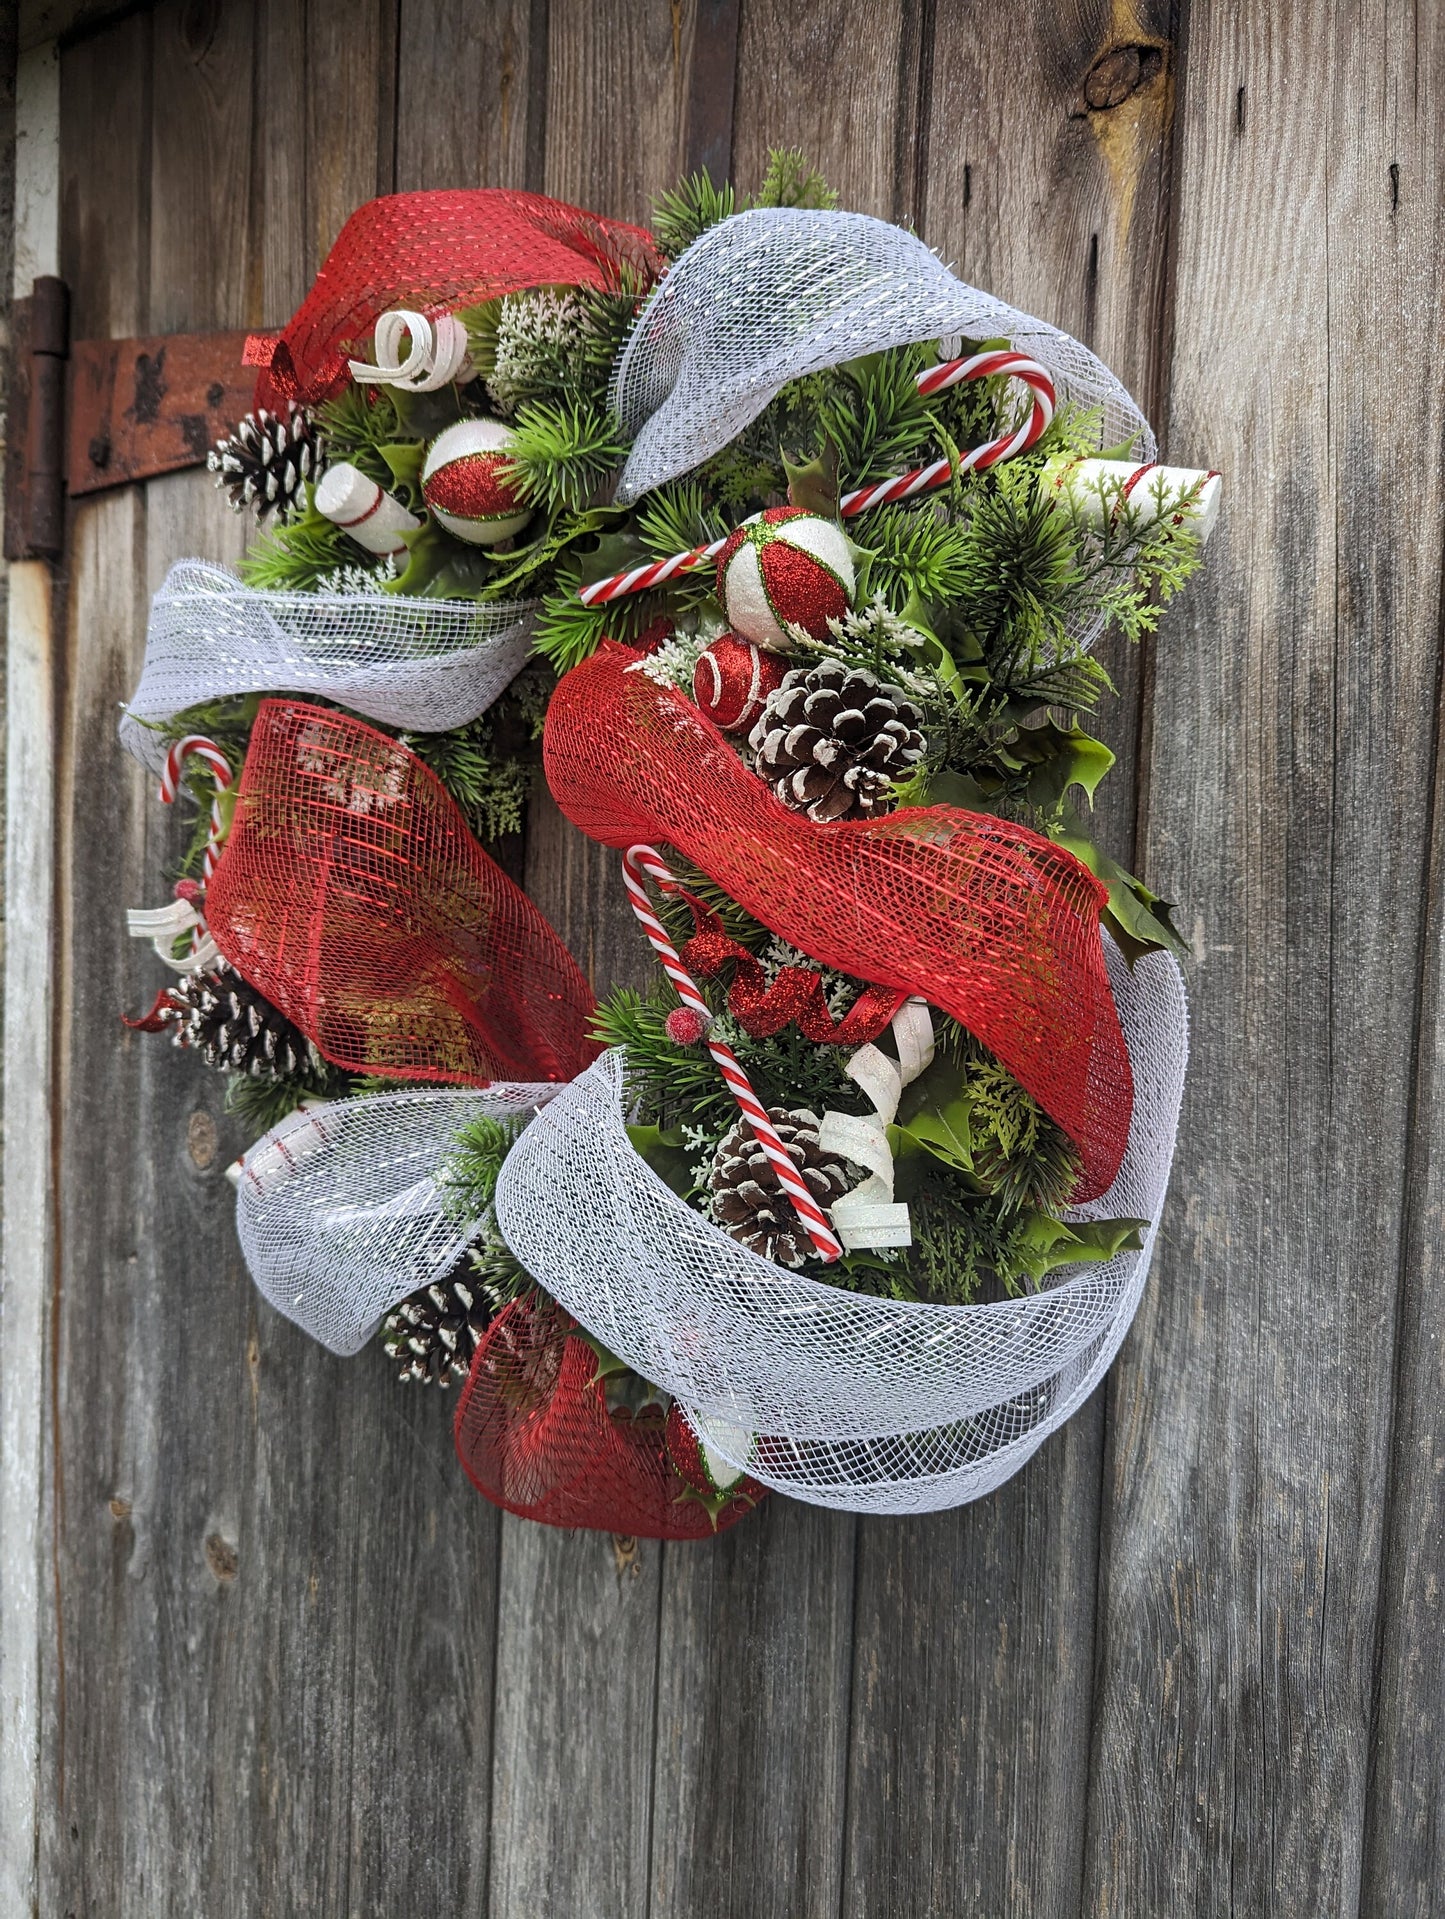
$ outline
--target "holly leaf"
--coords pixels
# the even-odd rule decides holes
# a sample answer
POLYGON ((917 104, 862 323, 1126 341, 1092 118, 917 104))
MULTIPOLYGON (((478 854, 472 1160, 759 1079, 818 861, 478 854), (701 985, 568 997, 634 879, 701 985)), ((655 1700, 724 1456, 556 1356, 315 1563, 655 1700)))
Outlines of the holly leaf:
POLYGON ((1076 722, 1063 729, 1051 717, 1036 727, 1020 728, 1002 749, 1004 756, 1027 775, 1023 796, 1027 803, 1044 811, 1054 811, 1071 787, 1079 786, 1092 804, 1099 783, 1115 763, 1115 756, 1108 747, 1082 730, 1076 722))
POLYGON ((652 557, 635 532, 628 527, 621 530, 605 531, 594 547, 583 556, 578 582, 579 586, 585 586, 647 563, 652 557))
POLYGON ((1053 839, 1076 856, 1107 889, 1108 901, 1102 918, 1131 968, 1147 951, 1164 950, 1187 955, 1189 946, 1173 923, 1174 903, 1168 903, 1101 851, 1081 829, 1078 820, 1071 820, 1067 829, 1054 832, 1053 839))
MULTIPOLYGON (((517 547, 506 553, 495 553, 490 562, 494 569, 489 578, 485 597, 500 598, 516 595, 526 589, 530 594, 539 575, 554 568, 562 555, 571 549, 593 541, 597 534, 617 525, 627 517, 626 509, 597 507, 577 513, 563 513, 545 526, 542 532, 525 546, 517 547)), ((593 577, 607 577, 605 571, 593 577)))
POLYGON ((898 1162, 923 1153, 960 1172, 971 1175, 974 1169, 971 1122, 972 1100, 963 1092, 963 1076, 957 1064, 941 1055, 903 1092, 895 1124, 887 1129, 890 1144, 898 1162))
POLYGON ((457 388, 454 383, 429 393, 392 385, 387 389, 399 423, 408 436, 420 442, 427 442, 463 417, 457 388))
POLYGON ((401 595, 431 598, 478 598, 489 581, 484 549, 471 547, 449 535, 430 518, 422 526, 401 536, 408 550, 408 563, 397 579, 388 582, 382 590, 401 595))
POLYGON ((421 501, 421 475, 426 449, 422 442, 402 442, 382 445, 377 449, 390 474, 393 488, 403 494, 405 503, 414 507, 421 501))
POLYGON ((835 520, 839 518, 839 458, 837 448, 827 438, 818 457, 803 464, 796 464, 784 453, 782 458, 790 505, 835 520))
POLYGON ((1096 1220, 1067 1223, 1037 1211, 1026 1219, 1019 1241, 1019 1262, 1037 1287, 1050 1272, 1069 1265, 1103 1263, 1122 1251, 1140 1251, 1148 1221, 1135 1219, 1096 1220))

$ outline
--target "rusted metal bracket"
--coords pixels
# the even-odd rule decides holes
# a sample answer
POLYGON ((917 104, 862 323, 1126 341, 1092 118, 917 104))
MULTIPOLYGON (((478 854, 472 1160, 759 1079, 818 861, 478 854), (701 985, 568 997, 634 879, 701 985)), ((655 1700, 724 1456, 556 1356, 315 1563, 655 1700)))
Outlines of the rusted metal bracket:
POLYGON ((7 559, 59 558, 65 550, 65 495, 80 496, 204 463, 209 448, 250 406, 256 371, 242 365, 246 331, 68 343, 69 294, 64 282, 49 275, 34 282, 30 296, 15 303, 12 325, 13 352, 6 473, 4 550, 7 559))

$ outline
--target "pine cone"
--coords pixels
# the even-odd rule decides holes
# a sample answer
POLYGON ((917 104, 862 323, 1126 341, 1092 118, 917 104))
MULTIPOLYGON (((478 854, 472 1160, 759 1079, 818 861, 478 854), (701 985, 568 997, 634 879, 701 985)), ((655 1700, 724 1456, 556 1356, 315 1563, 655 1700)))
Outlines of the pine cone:
POLYGON ((470 1255, 466 1253, 449 1274, 401 1300, 383 1321, 383 1346, 389 1357, 399 1362, 402 1383, 436 1384, 444 1389, 466 1378, 475 1352, 492 1317, 471 1266, 470 1255))
MULTIPOLYGON (((713 1217, 746 1248, 790 1269, 800 1267, 813 1253, 812 1244, 775 1172, 746 1120, 740 1118, 718 1146, 710 1178, 713 1217)), ((847 1160, 824 1154, 818 1145, 819 1120, 811 1110, 770 1108, 767 1113, 813 1197, 826 1212, 853 1184, 847 1160)))
POLYGON ((894 785, 923 755, 922 712, 898 687, 880 682, 871 672, 828 658, 812 668, 790 670, 771 694, 748 739, 756 770, 785 804, 819 822, 877 816, 895 805, 894 785))
POLYGON ((173 1029, 174 1044, 195 1050, 212 1066, 260 1077, 290 1078, 300 1073, 310 1062, 310 1045, 300 1030, 241 976, 230 970, 182 974, 157 1010, 158 1018, 173 1029))
POLYGON ((264 409, 245 415, 232 434, 218 441, 208 455, 207 466, 217 476, 215 484, 228 490, 232 506, 237 513, 251 506, 260 521, 273 511, 284 522, 296 508, 304 485, 321 467, 321 449, 318 425, 304 408, 293 408, 285 421, 264 409))

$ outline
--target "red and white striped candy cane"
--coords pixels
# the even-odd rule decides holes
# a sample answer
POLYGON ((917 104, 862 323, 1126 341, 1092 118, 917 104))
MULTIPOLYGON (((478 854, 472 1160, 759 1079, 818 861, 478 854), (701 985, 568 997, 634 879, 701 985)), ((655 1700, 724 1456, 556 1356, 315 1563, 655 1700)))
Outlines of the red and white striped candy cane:
POLYGON ((945 458, 919 469, 855 490, 840 501, 840 514, 847 519, 880 504, 899 502, 948 483, 956 475, 989 467, 1028 449, 1039 439, 1053 418, 1056 395, 1051 376, 1040 364, 1013 350, 997 350, 938 365, 918 377, 919 391, 926 396, 963 381, 1005 373, 1027 385, 1035 396, 1028 417, 1013 431, 961 454, 956 466, 945 458))
POLYGON ((678 573, 697 569, 716 557, 726 543, 726 536, 721 539, 593 583, 579 590, 579 599, 587 605, 611 601, 661 584, 678 573))
POLYGON ((167 804, 173 803, 179 790, 184 760, 192 755, 200 759, 211 769, 216 789, 211 810, 209 835, 202 866, 203 883, 208 882, 216 867, 225 833, 225 824, 221 808, 221 795, 231 787, 233 776, 229 762, 214 742, 202 736, 185 736, 171 747, 167 754, 160 782, 160 799, 167 804))
MULTIPOLYGON (((1033 446, 1053 419, 1056 397, 1052 378, 1042 365, 1013 349, 997 349, 935 365, 918 376, 918 390, 926 397, 961 382, 1004 373, 1019 380, 1035 394, 1028 418, 1017 428, 961 455, 956 467, 946 458, 846 494, 839 504, 842 517, 852 517, 877 505, 900 501, 946 484, 954 475, 987 468, 1033 446)), ((586 605, 605 603, 660 585, 677 574, 700 568, 716 557, 726 543, 725 538, 597 581, 580 589, 579 598, 586 605)))
MULTIPOLYGON (((827 1261, 837 1260, 843 1249, 826 1216, 805 1184, 733 1051, 708 1035, 705 1043, 818 1253, 827 1261)), ((643 876, 652 877, 664 890, 680 890, 679 883, 653 847, 639 843, 626 850, 623 861, 624 881, 631 905, 682 1004, 710 1022, 711 1012, 650 905, 643 876)))

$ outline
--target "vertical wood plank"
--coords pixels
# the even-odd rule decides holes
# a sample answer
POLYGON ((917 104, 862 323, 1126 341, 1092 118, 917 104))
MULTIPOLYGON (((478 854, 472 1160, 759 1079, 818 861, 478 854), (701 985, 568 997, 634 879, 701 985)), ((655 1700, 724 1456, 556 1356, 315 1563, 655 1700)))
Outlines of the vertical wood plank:
MULTIPOLYGON (((3 1120, 3 1252, 0 1256, 0 1905, 21 1914, 36 1911, 41 1777, 45 1552, 48 1541, 44 1432, 47 1409, 47 1319, 54 1273, 54 990, 53 945, 55 802, 56 591, 50 566, 35 560, 0 568, 0 603, 6 623, 5 718, 3 1120)), ((25 298, 38 274, 59 271, 59 71, 53 44, 18 57, 14 16, 0 30, 0 139, 10 138, 10 152, 0 160, 0 316, 4 351, 14 351, 11 298, 25 298)), ((18 432, 7 379, 5 439, 18 432)))
POLYGON ((733 178, 739 187, 752 192, 760 184, 770 147, 799 146, 822 168, 844 207, 891 220, 902 215, 907 194, 900 171, 897 136, 901 113, 911 120, 917 100, 919 40, 917 0, 894 0, 862 10, 843 0, 819 0, 805 8, 782 6, 775 0, 742 0, 733 140, 733 178))
POLYGON ((807 1919, 839 1911, 853 1618, 854 1524, 850 1518, 782 1499, 773 1499, 716 1541, 667 1547, 663 1583, 652 1869, 652 1914, 749 1919, 807 1919))
MULTIPOLYGON (((43 1645, 44 1727, 38 1873, 40 1910, 124 1909, 120 1876, 138 1877, 135 1850, 125 1853, 126 1797, 140 1791, 138 1775, 157 1771, 155 1746, 124 1740, 126 1675, 109 1676, 87 1648, 124 1646, 132 1612, 153 1629, 153 1587, 127 1577, 134 1541, 127 1368, 116 1356, 129 1343, 92 1332, 125 1324, 137 1276, 135 1217, 148 1202, 131 1188, 135 1165, 110 1162, 111 1115, 136 1112, 140 1082, 131 1048, 117 1041, 114 968, 126 960, 113 936, 71 951, 77 908, 75 763, 88 757, 87 818, 105 821, 105 838, 85 877, 89 911, 112 928, 125 906, 124 879, 142 870, 143 806, 108 730, 66 688, 58 725, 56 1073, 62 1169, 69 1161, 86 1190, 83 1204, 73 1177, 59 1180, 47 1462, 54 1513, 43 1645), (86 1035, 87 1071, 74 1071, 75 1033, 83 1021, 86 1035)), ((68 53, 61 66, 62 270, 72 289, 72 327, 83 336, 142 331, 149 252, 150 21, 137 16, 68 53), (96 150, 107 155, 103 173, 93 166, 96 150)), ((76 659, 82 629, 95 703, 123 699, 129 688, 142 588, 143 496, 129 492, 76 509, 71 526, 65 655, 76 659)))
MULTIPOLYGON (((1405 1182, 1406 1228, 1401 1265, 1390 1470, 1361 1911, 1430 1919, 1445 1884, 1445 1749, 1439 1736, 1445 1691, 1445 1359, 1445 1151, 1445 761, 1445 734, 1437 705, 1428 910, 1424 932, 1417 1064, 1405 1182)), ((1445 22, 1436 8, 1413 15, 1386 18, 1388 84, 1380 112, 1373 182, 1379 195, 1378 162, 1388 151, 1388 194, 1361 209, 1397 279, 1407 327, 1438 340, 1444 303, 1438 225, 1445 192, 1445 22)), ((1404 551, 1392 571, 1407 572, 1409 599, 1386 607, 1423 649, 1430 645, 1432 611, 1437 676, 1445 646, 1445 598, 1439 575, 1442 547, 1437 467, 1428 497, 1410 499, 1404 551)), ((1417 422, 1414 443, 1424 449, 1439 432, 1438 381, 1430 417, 1417 422)), ((1351 572, 1365 581, 1374 554, 1360 553, 1351 572)))
POLYGON ((1397 382, 1391 371, 1440 328, 1439 31, 1362 6, 1313 4, 1281 13, 1192 5, 1180 116, 1178 273, 1172 362, 1171 451, 1228 474, 1234 505, 1157 666, 1149 723, 1148 869, 1199 916, 1191 1081, 1162 1253, 1137 1334, 1116 1374, 1105 1512, 1099 1675, 1085 1894, 1093 1912, 1245 1910, 1266 1915, 1399 1910, 1362 1895, 1362 1858, 1407 1141, 1426 868, 1424 803, 1434 758, 1442 508, 1438 462, 1419 458, 1443 431, 1439 382, 1397 382), (1421 197, 1399 225, 1398 182, 1409 179, 1421 197))
POLYGON ((399 29, 397 128, 397 189, 524 186, 532 128, 545 111, 545 45, 533 46, 531 0, 513 0, 479 9, 465 0, 402 0, 399 29))
MULTIPOLYGON (((982 1503, 916 1523, 861 1522, 844 1912, 867 1914, 887 1887, 899 1911, 976 1910, 1002 1914, 1067 1913, 1079 1909, 1090 1720, 1103 1398, 1100 1394, 1012 1481, 982 1503)), ((923 32, 920 134, 895 189, 924 234, 964 279, 1063 326, 1092 346, 1157 418, 1164 314, 1172 70, 1168 4, 1111 10, 1101 3, 994 16, 942 0, 923 32), (1088 109, 1084 82, 1095 62, 1117 42, 1158 48, 1153 74, 1113 109, 1088 109)), ((1123 860, 1132 860, 1139 662, 1118 645, 1105 655, 1122 697, 1106 703, 1097 727, 1119 754, 1094 825, 1123 860)))

